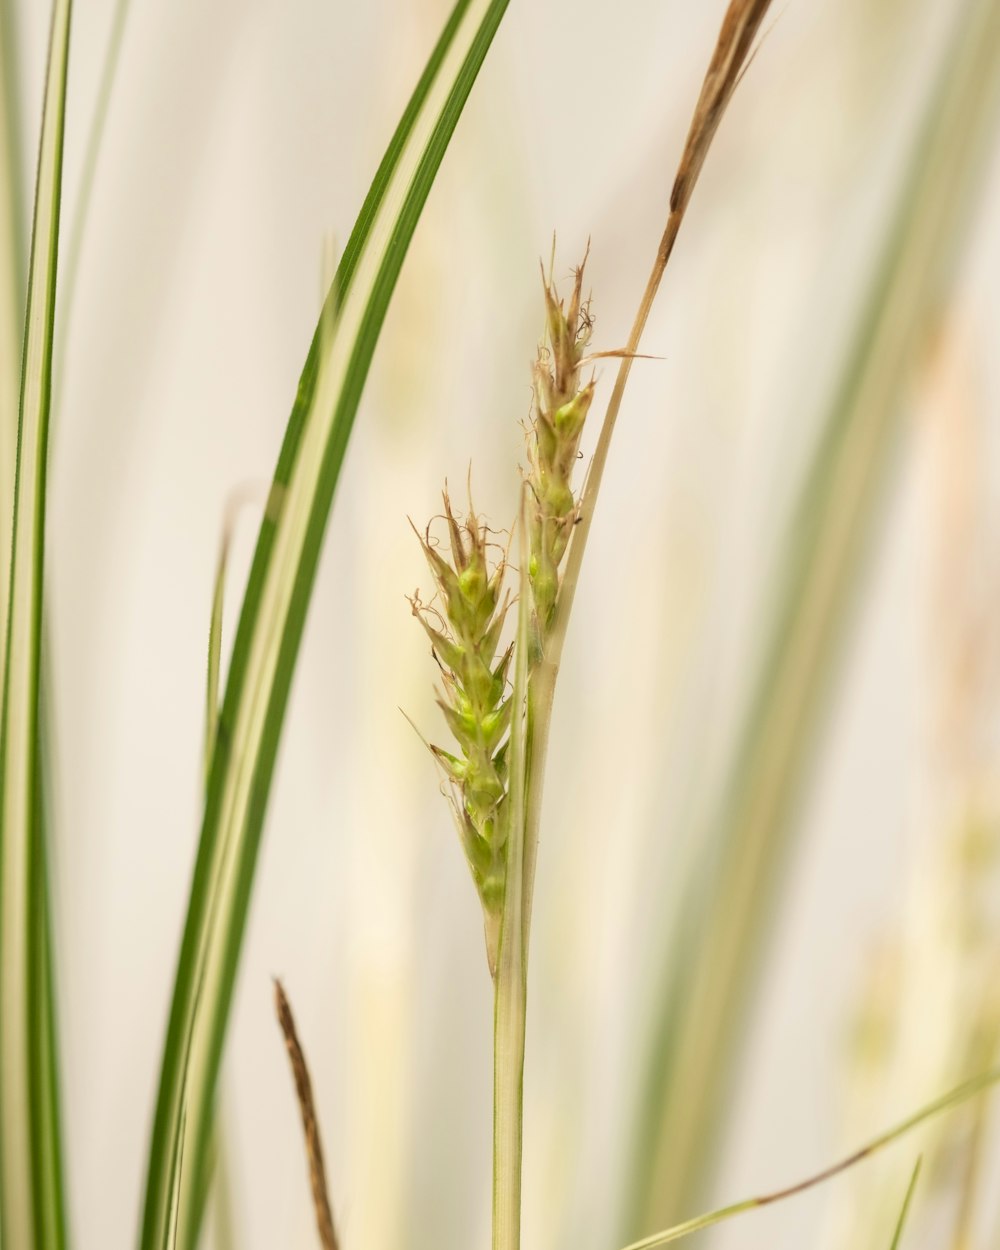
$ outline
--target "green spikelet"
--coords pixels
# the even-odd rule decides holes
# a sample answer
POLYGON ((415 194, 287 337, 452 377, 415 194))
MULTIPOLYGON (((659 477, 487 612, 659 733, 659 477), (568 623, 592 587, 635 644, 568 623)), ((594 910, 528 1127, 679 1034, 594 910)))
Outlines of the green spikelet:
POLYGON ((551 621, 559 588, 559 569, 575 523, 577 505, 572 486, 572 474, 579 455, 580 438, 593 397, 594 381, 581 382, 581 372, 590 342, 592 326, 588 302, 581 299, 585 260, 575 272, 574 284, 567 306, 560 300, 552 282, 543 279, 546 314, 545 334, 533 370, 534 401, 532 427, 529 437, 529 576, 539 637, 544 636, 551 621))
POLYGON ((496 655, 510 598, 502 593, 507 560, 501 556, 491 569, 487 526, 478 519, 471 504, 465 519, 456 518, 446 490, 444 494, 444 518, 448 531, 448 554, 433 544, 429 533, 418 537, 436 584, 438 606, 424 605, 416 595, 410 603, 429 638, 443 678, 437 700, 459 749, 457 755, 433 744, 430 748, 449 781, 457 826, 484 911, 487 952, 491 972, 495 971, 504 888, 505 808, 507 793, 506 746, 511 714, 506 681, 513 648, 496 655))
MULTIPOLYGON (((495 976, 505 888, 508 786, 507 750, 512 712, 506 681, 514 645, 498 654, 501 632, 510 601, 502 588, 508 564, 503 556, 491 562, 489 532, 471 505, 465 519, 457 517, 445 490, 443 520, 448 540, 438 546, 427 533, 417 533, 438 592, 429 606, 415 596, 410 603, 429 638, 443 679, 437 700, 458 750, 427 744, 448 781, 458 831, 483 906, 488 962, 495 976)), ((528 449, 528 573, 532 617, 525 639, 529 670, 540 657, 555 609, 560 583, 560 571, 579 508, 571 484, 582 432, 593 395, 594 381, 581 382, 591 335, 589 307, 581 295, 586 257, 575 273, 568 304, 560 300, 552 282, 543 280, 546 319, 544 337, 533 368, 534 402, 528 449)))

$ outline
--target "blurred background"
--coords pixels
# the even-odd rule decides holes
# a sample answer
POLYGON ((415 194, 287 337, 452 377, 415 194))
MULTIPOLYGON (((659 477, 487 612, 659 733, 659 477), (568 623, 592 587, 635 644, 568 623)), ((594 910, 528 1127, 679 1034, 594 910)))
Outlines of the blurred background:
MULTIPOLYGON (((732 785, 776 617, 814 565, 787 582, 788 557, 821 523, 795 508, 820 441, 887 269, 915 150, 965 0, 796 0, 778 5, 710 156, 643 343, 609 460, 558 691, 536 893, 526 1071, 525 1245, 607 1248, 710 1205, 794 1181, 991 1061, 1000 1006, 1000 732, 996 606, 1000 580, 1000 145, 985 123, 960 211, 907 262, 941 269, 928 292, 895 276, 913 340, 875 408, 887 419, 863 503, 831 486, 828 524, 859 529, 835 609, 818 597, 818 630, 840 623, 794 678, 817 697, 772 764, 790 775, 788 804, 762 829, 774 852, 739 861, 740 825, 730 817, 740 902, 729 907, 713 815, 732 785), (659 1034, 672 964, 689 969, 696 1001, 716 940, 676 919, 692 912, 717 928, 746 913, 755 957, 715 975, 726 1014, 726 1062, 711 1067, 718 1032, 692 1009, 659 1034), (675 1135, 663 1162, 655 1128, 673 1114, 654 1073, 686 1026, 690 1061, 678 1089, 718 1095, 717 1131, 675 1135), (705 1155, 678 1198, 658 1196, 705 1155)), ((567 276, 586 248, 599 351, 624 343, 665 219, 672 176, 724 6, 668 0, 513 0, 426 207, 378 350, 332 517, 278 762, 221 1085, 227 1176, 239 1247, 314 1244, 297 1106, 272 1005, 271 976, 283 977, 313 1072, 337 1217, 346 1248, 486 1245, 489 1234, 492 1003, 477 902, 431 762, 399 709, 442 742, 433 663, 404 596, 428 581, 407 517, 421 526, 471 471, 477 507, 504 528, 516 507, 532 357, 541 328, 539 257, 567 276)), ((127 1246, 135 1235, 162 1038, 199 827, 207 634, 214 568, 230 499, 263 498, 321 301, 324 246, 342 247, 381 153, 450 6, 446 0, 144 2, 129 10, 56 381, 47 581, 54 733, 54 897, 71 1217, 77 1245, 127 1246)), ((993 1243, 1000 1210, 986 1104, 813 1193, 702 1238, 717 1247, 887 1246, 917 1150, 926 1164, 907 1244, 955 1249, 993 1243)), ((114 4, 91 0, 76 6, 67 134, 66 223, 73 220, 114 4)), ((37 140, 48 5, 15 5, 27 188, 37 140)), ((230 639, 260 511, 253 501, 238 512, 225 620, 230 639)), ((599 413, 613 368, 600 365, 599 413)))

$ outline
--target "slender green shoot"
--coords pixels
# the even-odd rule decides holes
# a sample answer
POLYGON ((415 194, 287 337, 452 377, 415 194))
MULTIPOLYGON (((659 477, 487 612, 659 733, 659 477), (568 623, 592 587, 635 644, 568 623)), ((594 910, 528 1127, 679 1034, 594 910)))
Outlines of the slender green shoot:
POLYGON ((232 493, 226 505, 213 585, 209 629, 206 674, 206 691, 204 753, 205 783, 207 788, 218 724, 222 652, 223 613, 229 557, 239 513, 247 505, 260 502, 260 491, 253 487, 247 486, 232 493))
POLYGON ((75 195, 75 204, 71 219, 63 267, 62 292, 57 340, 55 378, 56 400, 54 407, 58 417, 63 374, 63 362, 76 300, 78 272, 89 222, 95 184, 110 106, 117 77, 131 0, 116 0, 103 57, 94 109, 89 126, 79 183, 75 195))
MULTIPOLYGON (((9 0, 1 0, 0 9, 0 172, 0 445, 0 657, 5 656, 13 524, 22 343, 25 309, 25 262, 27 246, 22 200, 22 175, 14 7, 9 0)), ((32 870, 29 948, 35 950, 32 973, 32 1051, 38 1055, 39 1122, 48 1126, 39 1138, 46 1156, 35 1175, 41 1180, 35 1195, 36 1217, 45 1243, 57 1247, 65 1243, 65 1203, 61 1160, 57 1033, 51 924, 49 915, 48 810, 46 802, 47 754, 44 639, 38 733, 39 775, 36 803, 35 859, 32 870)), ((4 663, 0 658, 0 705, 3 697, 4 663)))
MULTIPOLYGON (((629 1244, 624 1250, 649 1250, 681 1239, 748 1212, 789 1199, 820 1185, 876 1154, 931 1119, 952 1110, 1000 1081, 1000 1067, 994 1067, 966 1081, 904 1119, 836 1163, 805 1179, 785 1188, 725 1206, 629 1244)), ((897 1244, 920 1167, 919 1160, 912 1177, 893 1246, 897 1244)))
POLYGON ((894 1232, 890 1250, 898 1250, 901 1244, 902 1236, 921 1169, 923 1157, 919 1155, 914 1166, 894 1232))
POLYGON ((53 7, 34 209, 21 382, 0 749, 0 1113, 0 1174, 2 1239, 5 1246, 57 1250, 65 1241, 59 1141, 55 1097, 50 954, 45 882, 46 853, 42 840, 39 696, 47 463, 66 90, 71 12, 71 0, 57 0, 53 7))

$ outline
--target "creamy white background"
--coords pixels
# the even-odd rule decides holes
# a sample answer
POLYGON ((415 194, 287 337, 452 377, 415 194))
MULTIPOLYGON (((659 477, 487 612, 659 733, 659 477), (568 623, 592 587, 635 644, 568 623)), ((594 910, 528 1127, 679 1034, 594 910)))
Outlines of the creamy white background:
MULTIPOLYGON (((432 513, 443 477, 461 484, 471 460, 478 503, 501 525, 513 510, 531 354, 540 325, 538 263, 557 230, 559 271, 578 261, 588 235, 599 348, 622 343, 660 232, 671 176, 723 5, 665 0, 514 0, 424 213, 375 361, 331 521, 278 760, 222 1081, 242 1247, 311 1246, 313 1234, 296 1108, 271 1005, 271 975, 284 977, 314 1071, 337 1213, 348 1249, 487 1244, 491 1009, 476 904, 433 773, 399 706, 436 734, 431 664, 403 597, 425 577, 407 520, 432 513)), ((77 1246, 128 1246, 134 1239, 161 1041, 198 829, 206 626, 218 538, 229 493, 268 479, 317 311, 324 236, 341 242, 447 7, 441 0, 133 2, 99 169, 67 346, 53 449, 48 593, 57 748, 57 901, 69 1179, 77 1246)), ((525 1246, 612 1248, 651 950, 683 853, 681 819, 723 753, 753 651, 761 591, 788 500, 863 285, 868 257, 949 8, 948 0, 799 0, 781 5, 714 148, 645 342, 662 359, 637 364, 609 466, 560 688, 538 884, 526 1085, 525 1246)), ((792 1179, 838 1147, 847 1019, 872 942, 897 913, 922 822, 929 528, 919 423, 898 458, 808 796, 748 1040, 717 1193, 728 1198, 792 1179)), ((952 301, 986 413, 996 414, 1000 176, 995 159, 952 301)), ((71 216, 111 4, 78 0, 68 128, 67 217, 71 216)), ((817 1195, 726 1230, 719 1246, 799 1246, 817 1241, 827 1202, 817 1195)), ((26 149, 35 143, 46 6, 22 5, 26 149)), ((244 512, 226 605, 231 629, 256 523, 244 512)))

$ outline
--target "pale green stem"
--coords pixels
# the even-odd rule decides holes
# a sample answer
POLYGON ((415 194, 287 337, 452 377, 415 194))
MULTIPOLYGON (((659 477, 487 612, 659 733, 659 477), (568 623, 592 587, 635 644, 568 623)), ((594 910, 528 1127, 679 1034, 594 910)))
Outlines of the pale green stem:
POLYGON ((62 168, 63 134, 71 0, 57 0, 53 8, 37 176, 21 386, 0 747, 0 849, 2 897, 0 904, 0 1179, 4 1198, 0 1218, 8 1250, 43 1246, 56 1250, 63 1240, 60 1166, 55 1097, 50 952, 45 901, 45 849, 42 837, 39 695, 48 426, 62 168))
MULTIPOLYGON (((49 1250, 58 1250, 67 1240, 60 1135, 56 1010, 49 896, 49 805, 45 802, 51 749, 46 681, 47 663, 43 637, 37 753, 39 759, 36 794, 35 853, 31 868, 28 946, 32 953, 28 1001, 29 1050, 36 1057, 37 1157, 34 1202, 39 1241, 49 1250)), ((13 523, 22 343, 25 309, 25 262, 26 250, 17 71, 17 31, 12 0, 0 0, 0 177, 4 183, 0 195, 0 655, 5 655, 13 523)), ((3 667, 0 663, 0 704, 3 696, 3 667)))
POLYGON ((530 589, 527 577, 527 530, 522 499, 520 526, 521 568, 511 734, 509 804, 505 889, 494 997, 494 1130, 493 1153, 493 1250, 520 1250, 520 1232, 523 1119, 523 1086, 526 1014, 526 966, 524 900, 525 867, 524 846, 526 781, 526 704, 528 685, 527 660, 531 637, 530 589))
MULTIPOLYGON (((741 59, 748 49, 769 5, 769 0, 757 0, 744 6, 737 27, 728 21, 738 6, 730 6, 718 48, 724 48, 727 31, 730 39, 724 73, 715 56, 704 83, 675 180, 667 222, 625 349, 584 487, 552 620, 541 640, 541 659, 533 666, 527 686, 523 844, 523 872, 520 884, 522 959, 526 965, 546 761, 559 666, 589 533, 612 437, 633 362, 697 180, 719 124, 739 78, 741 59)), ((528 586, 522 584, 522 602, 528 595, 528 586)), ((523 1025, 521 1021, 522 1062, 523 1066, 523 1025)), ((508 875, 508 894, 512 883, 508 875)))
MULTIPOLYGON (((7 622, 18 418, 20 369, 25 297, 21 161, 18 135, 15 24, 10 0, 1 0, 0 5, 0 176, 2 180, 0 187, 0 654, 3 654, 7 622)), ((3 679, 0 671, 0 696, 3 679)))
MULTIPOLYGON (((504 960, 504 941, 501 939, 501 955, 495 986, 494 1027, 494 1132, 493 1155, 493 1250, 520 1250, 521 1187, 523 1122, 523 1086, 526 1009, 526 984, 523 961, 519 952, 504 960)), ((510 948, 520 948, 520 936, 514 933, 510 948)))

